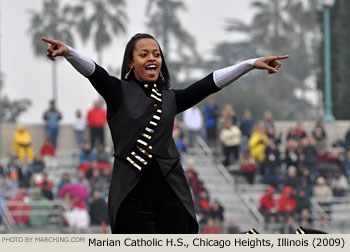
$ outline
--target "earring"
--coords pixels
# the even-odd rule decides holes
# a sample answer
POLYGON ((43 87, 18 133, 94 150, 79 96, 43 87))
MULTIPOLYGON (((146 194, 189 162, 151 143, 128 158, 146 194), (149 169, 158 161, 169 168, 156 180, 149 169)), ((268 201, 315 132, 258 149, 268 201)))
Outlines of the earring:
POLYGON ((134 69, 133 68, 129 68, 129 71, 126 73, 125 78, 126 79, 128 79, 130 74, 132 73, 130 72, 134 69))
POLYGON ((162 82, 165 83, 166 81, 161 71, 160 70, 159 77, 160 77, 162 82))

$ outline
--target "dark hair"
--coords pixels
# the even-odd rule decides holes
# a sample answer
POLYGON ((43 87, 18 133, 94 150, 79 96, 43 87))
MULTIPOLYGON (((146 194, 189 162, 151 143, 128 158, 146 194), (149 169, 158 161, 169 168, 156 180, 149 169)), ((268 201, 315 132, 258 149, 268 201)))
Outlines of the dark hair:
MULTIPOLYGON (((157 83, 159 84, 159 88, 162 89, 168 89, 170 86, 170 77, 168 69, 165 60, 164 56, 158 42, 156 41, 152 35, 144 33, 136 33, 129 41, 125 49, 122 66, 121 73, 121 79, 123 80, 127 80, 126 75, 129 71, 129 66, 133 58, 133 52, 137 41, 141 39, 148 38, 153 39, 158 44, 162 60, 161 72, 163 76, 164 79, 158 77, 157 83)), ((128 79, 134 78, 134 73, 135 72, 131 71, 128 77, 128 79)))

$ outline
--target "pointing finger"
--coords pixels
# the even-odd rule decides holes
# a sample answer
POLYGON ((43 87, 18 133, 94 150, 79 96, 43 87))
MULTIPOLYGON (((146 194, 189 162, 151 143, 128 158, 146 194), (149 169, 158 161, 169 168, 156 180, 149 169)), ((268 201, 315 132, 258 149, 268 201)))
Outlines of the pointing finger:
POLYGON ((290 56, 288 55, 285 55, 281 56, 275 56, 274 60, 275 58, 275 60, 286 59, 290 56))
POLYGON ((41 39, 46 42, 51 44, 52 45, 56 44, 55 43, 55 41, 54 40, 50 40, 45 37, 42 37, 41 39))

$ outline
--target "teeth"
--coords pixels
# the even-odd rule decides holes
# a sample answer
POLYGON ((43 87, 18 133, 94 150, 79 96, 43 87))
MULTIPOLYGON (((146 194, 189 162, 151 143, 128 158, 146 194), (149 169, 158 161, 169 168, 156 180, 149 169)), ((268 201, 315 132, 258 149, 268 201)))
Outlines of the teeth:
POLYGON ((149 65, 144 68, 148 69, 156 69, 157 66, 155 65, 149 65))

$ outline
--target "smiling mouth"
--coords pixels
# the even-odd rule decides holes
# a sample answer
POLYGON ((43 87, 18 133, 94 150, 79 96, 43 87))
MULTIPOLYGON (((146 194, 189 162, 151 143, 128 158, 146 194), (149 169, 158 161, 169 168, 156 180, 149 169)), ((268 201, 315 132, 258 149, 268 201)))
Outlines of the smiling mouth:
POLYGON ((157 65, 153 64, 151 65, 149 65, 145 67, 145 69, 149 74, 154 75, 156 73, 157 65))

